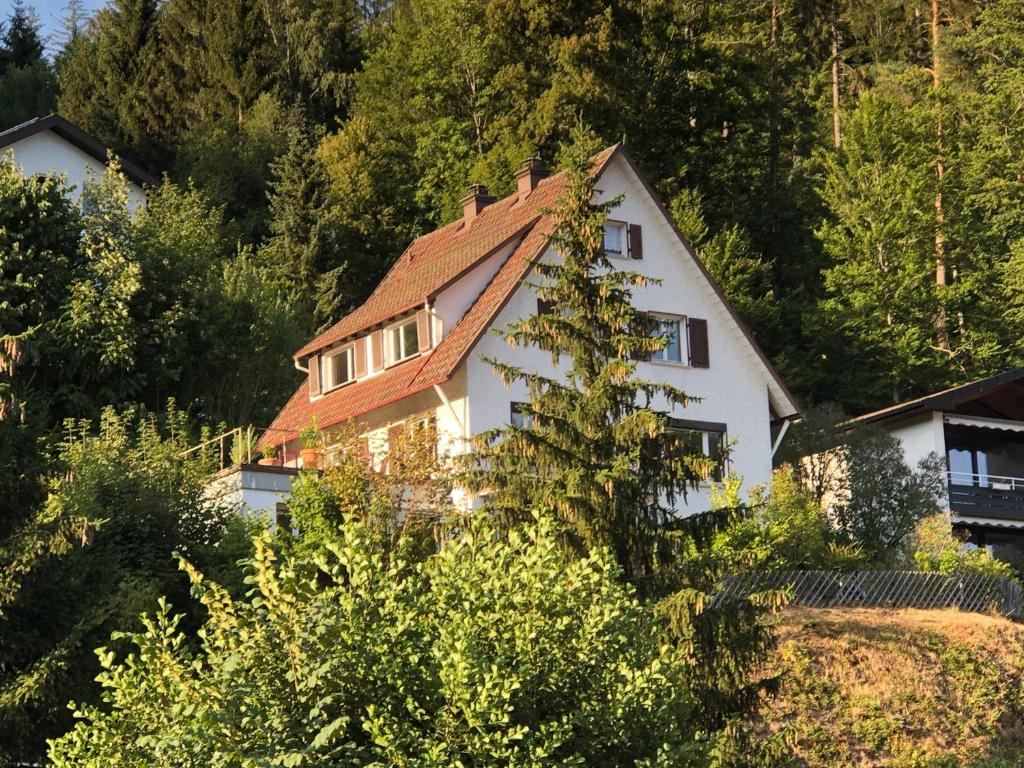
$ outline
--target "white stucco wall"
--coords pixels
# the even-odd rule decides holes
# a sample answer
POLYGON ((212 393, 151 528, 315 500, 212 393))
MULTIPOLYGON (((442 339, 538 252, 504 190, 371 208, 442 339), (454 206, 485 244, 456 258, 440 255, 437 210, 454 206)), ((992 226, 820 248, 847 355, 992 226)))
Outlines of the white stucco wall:
POLYGON ((913 467, 933 452, 943 459, 946 453, 942 412, 935 411, 903 421, 888 425, 884 429, 901 441, 907 465, 913 467))
POLYGON ((294 475, 273 467, 265 468, 252 465, 246 465, 225 470, 207 484, 205 491, 206 496, 213 501, 234 506, 242 515, 263 517, 276 526, 276 509, 278 503, 287 502, 291 491, 294 475))
MULTIPOLYGON (((47 129, 18 141, 3 150, 0 155, 10 151, 13 155, 16 164, 21 167, 27 177, 35 174, 54 175, 65 175, 69 186, 73 186, 76 197, 80 195, 89 176, 99 179, 106 173, 106 166, 61 137, 47 129)), ((146 196, 141 187, 130 181, 128 181, 129 209, 134 211, 139 205, 145 204, 146 196)))
MULTIPOLYGON (((643 260, 615 260, 624 267, 661 280, 661 284, 634 291, 634 304, 641 309, 707 319, 711 367, 702 370, 674 364, 647 362, 638 364, 638 377, 668 382, 703 400, 672 412, 679 419, 726 423, 728 439, 733 444, 730 470, 743 478, 744 489, 771 481, 771 447, 768 374, 736 323, 649 196, 621 159, 616 159, 603 175, 598 185, 606 199, 625 192, 624 202, 611 213, 611 218, 643 226, 644 254, 643 260)), ((526 349, 510 347, 501 337, 488 332, 473 351, 468 362, 467 385, 470 433, 476 433, 508 423, 511 402, 528 400, 524 385, 515 383, 508 391, 481 357, 491 356, 548 376, 555 373, 549 355, 536 348, 526 349)), ((535 293, 524 285, 498 316, 495 326, 502 329, 519 318, 536 313, 535 293)), ((690 492, 680 511, 689 514, 708 508, 708 486, 690 492)))

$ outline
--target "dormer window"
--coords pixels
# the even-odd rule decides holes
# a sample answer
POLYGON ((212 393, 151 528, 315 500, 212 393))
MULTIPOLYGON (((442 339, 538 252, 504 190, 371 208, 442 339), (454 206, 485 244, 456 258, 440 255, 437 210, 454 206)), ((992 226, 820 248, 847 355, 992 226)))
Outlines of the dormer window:
POLYGON ((412 357, 419 353, 419 339, 417 317, 412 317, 388 327, 386 331, 386 365, 392 365, 412 357))
POLYGON ((604 250, 609 256, 621 257, 625 255, 626 251, 627 238, 626 233, 626 224, 619 222, 614 222, 608 221, 604 227, 604 250))
POLYGON ((341 386, 355 379, 352 344, 324 354, 324 379, 325 389, 329 390, 341 386))

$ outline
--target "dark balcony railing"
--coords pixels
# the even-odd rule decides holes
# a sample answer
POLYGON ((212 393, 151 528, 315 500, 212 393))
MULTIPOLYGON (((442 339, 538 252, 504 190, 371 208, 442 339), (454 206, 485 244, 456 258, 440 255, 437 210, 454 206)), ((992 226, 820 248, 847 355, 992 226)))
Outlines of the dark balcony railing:
POLYGON ((949 472, 948 476, 949 482, 949 505, 952 512, 959 516, 1024 521, 1024 478, 949 472))

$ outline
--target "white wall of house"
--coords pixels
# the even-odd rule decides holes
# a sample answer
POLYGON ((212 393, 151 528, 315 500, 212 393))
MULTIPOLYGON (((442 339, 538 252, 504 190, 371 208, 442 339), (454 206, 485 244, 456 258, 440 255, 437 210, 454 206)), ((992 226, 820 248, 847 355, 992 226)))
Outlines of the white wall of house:
POLYGON ((276 511, 278 503, 286 502, 291 492, 294 475, 273 467, 261 467, 253 465, 243 465, 224 470, 208 483, 204 491, 207 498, 214 502, 233 505, 242 515, 263 517, 276 526, 276 511))
POLYGON ((912 468, 933 453, 944 459, 946 453, 943 416, 941 411, 933 411, 903 421, 888 425, 884 428, 891 435, 899 439, 903 448, 907 465, 912 468))
MULTIPOLYGON (((74 187, 76 197, 80 195, 89 176, 99 179, 106 173, 106 165, 51 131, 45 130, 13 143, 0 153, 11 152, 16 163, 27 177, 37 174, 53 174, 65 176, 69 185, 74 187)), ((142 188, 133 182, 128 181, 129 208, 133 211, 140 205, 145 205, 146 195, 142 188)))
MULTIPOLYGON (((610 214, 611 218, 643 226, 643 260, 615 260, 616 264, 660 280, 661 284, 634 291, 634 305, 643 310, 707 319, 711 367, 702 370, 672 363, 640 362, 637 376, 671 383, 703 401, 672 411, 676 418, 727 424, 727 438, 733 444, 730 470, 743 478, 744 489, 771 481, 771 443, 768 389, 770 376, 740 330, 662 214, 621 158, 616 158, 597 184, 606 199, 625 192, 625 201, 610 214)), ((474 434, 509 422, 511 403, 528 399, 524 385, 515 382, 508 391, 481 357, 492 357, 551 377, 555 372, 549 355, 541 350, 510 347, 501 336, 488 332, 473 351, 468 362, 469 430, 474 434)), ((496 319, 495 327, 504 328, 517 319, 537 313, 535 292, 525 286, 519 289, 496 319)), ((690 492, 680 511, 697 512, 708 508, 708 484, 690 492)))

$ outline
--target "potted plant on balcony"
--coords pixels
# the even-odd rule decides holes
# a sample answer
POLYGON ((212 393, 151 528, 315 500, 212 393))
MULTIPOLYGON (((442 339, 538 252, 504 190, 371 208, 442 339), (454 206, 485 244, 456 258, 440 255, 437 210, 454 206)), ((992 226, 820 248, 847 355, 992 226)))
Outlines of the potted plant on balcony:
POLYGON ((277 464, 278 448, 276 445, 268 443, 261 448, 261 457, 258 462, 259 465, 264 466, 273 466, 277 464))
POLYGON ((299 430, 298 436, 302 447, 300 451, 301 467, 308 469, 315 469, 319 468, 321 452, 322 433, 314 419, 309 425, 299 430))

